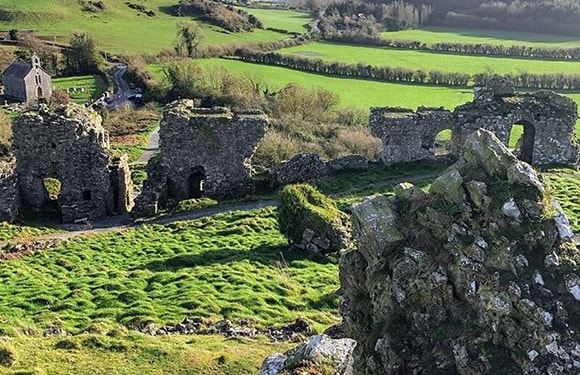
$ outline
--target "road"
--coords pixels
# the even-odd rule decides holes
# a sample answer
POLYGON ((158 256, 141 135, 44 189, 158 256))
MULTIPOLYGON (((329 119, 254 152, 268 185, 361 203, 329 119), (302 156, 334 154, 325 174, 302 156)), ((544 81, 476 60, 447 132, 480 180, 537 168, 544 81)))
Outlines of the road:
POLYGON ((133 105, 133 102, 129 101, 129 96, 137 94, 135 90, 130 88, 128 83, 124 79, 123 77, 127 70, 127 66, 124 64, 115 64, 115 70, 113 76, 114 84, 116 88, 116 91, 110 102, 108 104, 108 109, 113 110, 124 105, 133 105))
POLYGON ((157 127, 150 135, 148 142, 147 148, 145 150, 141 155, 136 161, 138 163, 147 163, 151 158, 159 149, 159 127, 157 127))

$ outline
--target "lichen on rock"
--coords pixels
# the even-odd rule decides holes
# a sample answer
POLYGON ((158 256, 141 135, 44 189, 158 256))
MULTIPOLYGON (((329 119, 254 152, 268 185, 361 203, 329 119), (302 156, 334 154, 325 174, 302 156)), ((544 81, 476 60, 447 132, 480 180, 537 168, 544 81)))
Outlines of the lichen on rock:
POLYGON ((354 354, 354 374, 576 374, 580 372, 580 347, 578 336, 580 317, 580 254, 576 248, 565 215, 553 202, 533 168, 519 160, 489 131, 479 130, 468 137, 462 158, 439 177, 427 193, 419 193, 411 184, 397 186, 394 197, 371 197, 352 208, 353 234, 358 248, 347 252, 341 257, 340 274, 343 302, 341 307, 346 335, 358 341, 354 354))

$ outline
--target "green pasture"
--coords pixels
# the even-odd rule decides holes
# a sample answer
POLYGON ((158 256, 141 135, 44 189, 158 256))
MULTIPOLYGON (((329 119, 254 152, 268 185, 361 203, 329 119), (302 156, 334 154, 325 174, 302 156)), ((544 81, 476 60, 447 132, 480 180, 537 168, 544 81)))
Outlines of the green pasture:
POLYGON ((449 72, 457 72, 473 74, 484 72, 492 72, 501 74, 525 72, 537 74, 550 73, 557 73, 580 74, 580 61, 551 61, 500 57, 457 55, 426 51, 407 50, 370 46, 351 45, 326 42, 318 42, 282 49, 277 52, 285 54, 290 54, 308 58, 319 59, 329 62, 337 61, 349 64, 361 63, 367 65, 380 66, 403 67, 416 70, 421 69, 425 71, 437 70, 449 72))
POLYGON ((304 33, 308 31, 306 26, 312 19, 311 15, 301 12, 279 9, 273 9, 253 8, 241 7, 239 8, 257 17, 263 24, 265 28, 272 28, 283 29, 291 32, 304 33))
POLYGON ((249 319, 260 326, 289 323, 300 317, 310 320, 317 329, 322 329, 338 321, 338 266, 336 258, 318 258, 288 248, 287 242, 277 229, 276 212, 273 208, 247 212, 236 212, 215 217, 166 225, 148 225, 118 233, 98 235, 68 241, 53 249, 42 251, 23 259, 0 263, 0 278, 3 286, 0 291, 0 333, 14 335, 30 327, 41 331, 48 326, 59 326, 72 333, 82 333, 95 323, 118 324, 136 327, 148 322, 177 324, 186 316, 219 319, 249 319))
POLYGON ((98 76, 90 75, 84 76, 76 76, 57 78, 52 79, 53 86, 68 92, 71 99, 81 102, 85 102, 92 98, 98 98, 106 89, 103 82, 98 76))
MULTIPOLYGON (((362 80, 349 78, 331 77, 303 72, 279 67, 254 64, 231 59, 215 59, 198 60, 200 67, 214 67, 218 66, 226 68, 236 74, 244 74, 271 83, 273 88, 280 88, 292 82, 310 88, 319 86, 337 93, 340 97, 339 107, 356 107, 366 109, 375 106, 400 106, 414 108, 422 105, 452 108, 471 100, 473 95, 470 89, 461 90, 452 88, 431 86, 418 86, 362 80)), ((149 70, 155 75, 161 78, 162 74, 159 66, 153 65, 149 70)))
POLYGON ((580 47, 580 40, 576 37, 556 35, 509 31, 476 29, 460 29, 440 27, 429 27, 418 30, 408 30, 388 32, 383 32, 382 36, 387 39, 398 40, 407 40, 420 41, 427 44, 444 43, 486 44, 511 46, 512 45, 522 45, 538 47, 555 48, 575 48, 580 47))
MULTIPOLYGON (((12 11, 12 19, 0 20, 0 29, 36 30, 37 34, 60 43, 67 43, 74 32, 87 32, 96 39, 99 48, 110 53, 124 53, 129 54, 144 53, 155 54, 165 48, 172 49, 175 43, 178 23, 192 19, 187 17, 175 17, 167 13, 169 7, 177 3, 177 0, 149 0, 143 3, 147 9, 153 10, 156 14, 153 18, 129 8, 122 2, 106 2, 106 11, 95 13, 83 11, 78 0, 22 0, 16 1, 0 0, 0 9, 12 11)), ((283 39, 287 35, 265 30, 241 33, 230 33, 220 28, 203 23, 204 44, 225 44, 234 43, 238 44, 283 39)))

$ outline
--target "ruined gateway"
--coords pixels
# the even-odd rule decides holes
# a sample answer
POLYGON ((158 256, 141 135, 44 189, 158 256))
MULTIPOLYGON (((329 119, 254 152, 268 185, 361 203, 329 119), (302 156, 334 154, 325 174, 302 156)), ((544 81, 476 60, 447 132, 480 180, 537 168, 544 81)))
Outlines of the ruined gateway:
POLYGON ((133 204, 130 174, 127 155, 114 156, 109 149, 109 139, 107 131, 102 127, 101 118, 95 111, 78 105, 71 104, 58 107, 54 112, 50 112, 43 106, 23 112, 13 123, 13 142, 16 164, 9 176, 6 172, 0 182, 0 190, 12 192, 11 207, 1 207, 3 219, 12 220, 16 217, 15 210, 30 211, 59 218, 66 223, 85 218, 91 220, 129 211, 133 204), (60 191, 57 196, 51 196, 47 188, 47 179, 60 182, 60 191), (9 186, 17 186, 17 191, 12 190, 9 186))
POLYGON ((486 88, 476 88, 475 100, 458 107, 452 112, 441 108, 432 108, 420 107, 416 112, 409 109, 388 107, 371 109, 370 124, 373 134, 381 139, 383 144, 381 159, 386 164, 415 161, 435 157, 435 143, 437 134, 444 130, 451 130, 451 138, 450 153, 455 159, 461 155, 463 145, 468 135, 480 128, 492 131, 504 144, 508 144, 513 124, 523 125, 523 133, 517 152, 519 158, 533 165, 545 165, 554 164, 578 167, 579 151, 575 138, 575 124, 578 116, 576 103, 568 98, 550 91, 541 91, 530 94, 516 94, 512 86, 503 82, 490 82, 486 88))
POLYGON ((159 210, 186 199, 205 197, 214 198, 241 197, 253 192, 254 186, 251 176, 250 160, 264 135, 269 122, 268 117, 258 110, 249 110, 233 115, 228 108, 195 108, 192 100, 180 100, 167 105, 164 111, 159 133, 160 139, 160 152, 158 156, 150 160, 147 167, 148 177, 144 184, 143 192, 137 199, 134 213, 137 217, 155 214, 159 210))

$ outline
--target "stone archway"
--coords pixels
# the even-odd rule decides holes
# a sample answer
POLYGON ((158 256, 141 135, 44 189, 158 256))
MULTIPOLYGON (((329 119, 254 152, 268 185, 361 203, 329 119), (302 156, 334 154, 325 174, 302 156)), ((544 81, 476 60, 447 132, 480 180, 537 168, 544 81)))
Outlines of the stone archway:
POLYGON ((533 163, 533 158, 535 139, 535 133, 536 133, 534 125, 526 121, 518 121, 511 126, 510 131, 510 135, 508 139, 509 145, 507 146, 515 148, 515 153, 518 157, 521 160, 531 164, 533 163))
POLYGON ((443 155, 447 155, 451 153, 451 141, 453 133, 451 129, 444 129, 439 131, 435 137, 433 148, 435 156, 443 155))

